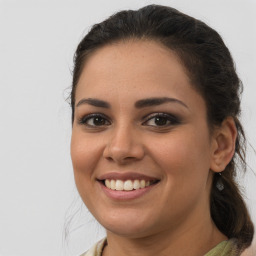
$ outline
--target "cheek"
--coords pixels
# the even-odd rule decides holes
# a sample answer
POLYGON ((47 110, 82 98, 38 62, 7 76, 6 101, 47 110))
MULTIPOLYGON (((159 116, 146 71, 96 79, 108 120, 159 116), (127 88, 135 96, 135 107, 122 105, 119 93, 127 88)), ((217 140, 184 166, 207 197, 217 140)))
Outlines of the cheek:
POLYGON ((101 156, 100 147, 101 149, 100 141, 92 138, 92 136, 89 137, 84 135, 82 132, 72 131, 71 148, 71 156, 73 167, 74 172, 74 176, 77 188, 82 198, 85 200, 85 196, 92 188, 93 180, 95 179, 95 175, 94 171, 101 156))
POLYGON ((194 133, 185 133, 180 136, 174 135, 168 139, 165 143, 160 142, 155 144, 156 149, 154 155, 155 161, 165 175, 164 180, 166 188, 165 200, 169 206, 167 207, 167 212, 172 210, 173 205, 176 205, 176 213, 179 215, 192 209, 197 202, 201 200, 207 201, 209 189, 208 184, 208 179, 210 164, 208 137, 201 134, 202 136, 195 135, 194 133))
POLYGON ((180 179, 193 178, 193 176, 203 175, 204 176, 208 175, 210 164, 210 149, 208 133, 201 133, 200 135, 192 130, 188 131, 183 130, 185 132, 174 133, 163 141, 155 141, 154 144, 155 151, 154 152, 154 158, 161 167, 161 168, 165 170, 165 174, 168 176, 173 176, 180 179))
POLYGON ((98 160, 98 157, 100 149, 100 141, 91 137, 86 136, 81 132, 77 131, 73 131, 72 133, 71 144, 71 157, 73 165, 74 170, 75 171, 73 172, 92 173, 94 167, 98 160))

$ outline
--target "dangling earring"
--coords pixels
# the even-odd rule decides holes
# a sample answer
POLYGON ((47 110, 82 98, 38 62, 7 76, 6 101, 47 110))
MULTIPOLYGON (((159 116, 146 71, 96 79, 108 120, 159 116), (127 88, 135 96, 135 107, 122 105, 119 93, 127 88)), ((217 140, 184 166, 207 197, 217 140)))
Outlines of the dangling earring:
POLYGON ((220 172, 219 175, 216 185, 216 187, 219 191, 223 191, 224 189, 225 188, 221 177, 222 175, 220 172))

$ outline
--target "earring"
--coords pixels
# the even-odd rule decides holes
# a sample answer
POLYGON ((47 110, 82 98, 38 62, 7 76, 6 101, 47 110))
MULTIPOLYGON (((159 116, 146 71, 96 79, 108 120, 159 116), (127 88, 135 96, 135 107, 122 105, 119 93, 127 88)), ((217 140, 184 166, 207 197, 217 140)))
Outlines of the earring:
POLYGON ((221 174, 220 172, 219 175, 220 177, 218 177, 218 180, 216 184, 216 188, 220 191, 223 191, 224 189, 225 188, 221 178, 222 175, 221 174))

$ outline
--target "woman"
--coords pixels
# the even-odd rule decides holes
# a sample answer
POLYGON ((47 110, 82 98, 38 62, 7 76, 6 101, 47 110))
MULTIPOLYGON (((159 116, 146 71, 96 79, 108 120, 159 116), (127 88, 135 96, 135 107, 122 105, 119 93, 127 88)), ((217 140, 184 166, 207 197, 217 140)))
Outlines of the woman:
POLYGON ((71 154, 77 188, 85 204, 94 216, 107 230, 107 238, 96 245, 84 255, 176 255, 196 256, 201 255, 240 255, 251 243, 254 231, 250 217, 234 179, 240 162, 245 166, 244 137, 243 129, 239 121, 241 84, 235 70, 231 55, 217 32, 202 22, 169 7, 150 5, 136 11, 121 11, 99 24, 95 25, 80 43, 76 51, 71 98, 73 128, 72 133, 71 154))

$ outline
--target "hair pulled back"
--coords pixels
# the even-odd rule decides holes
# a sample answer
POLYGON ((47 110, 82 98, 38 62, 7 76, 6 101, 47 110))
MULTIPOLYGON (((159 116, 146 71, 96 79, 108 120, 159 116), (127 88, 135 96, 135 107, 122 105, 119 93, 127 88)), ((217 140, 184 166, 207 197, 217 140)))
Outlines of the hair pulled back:
POLYGON ((194 88, 202 95, 206 102, 209 127, 219 126, 228 117, 232 117, 235 122, 238 133, 236 144, 235 154, 230 162, 220 176, 216 174, 214 175, 210 198, 210 208, 212 218, 219 230, 229 238, 236 238, 240 248, 248 247, 251 243, 253 237, 254 231, 253 225, 235 179, 239 166, 243 172, 246 168, 245 157, 245 135, 241 124, 238 118, 240 113, 240 94, 242 90, 242 85, 236 73, 233 61, 229 51, 218 33, 204 23, 180 12, 170 7, 155 5, 150 5, 135 11, 131 10, 119 12, 109 18, 101 23, 94 25, 87 35, 83 38, 77 48, 74 59, 73 81, 71 94, 72 122, 74 119, 75 90, 85 62, 91 53, 105 45, 130 39, 149 40, 157 41, 177 54, 186 68, 189 77, 194 88), (218 190, 216 186, 220 179, 224 186, 222 191, 218 190))

